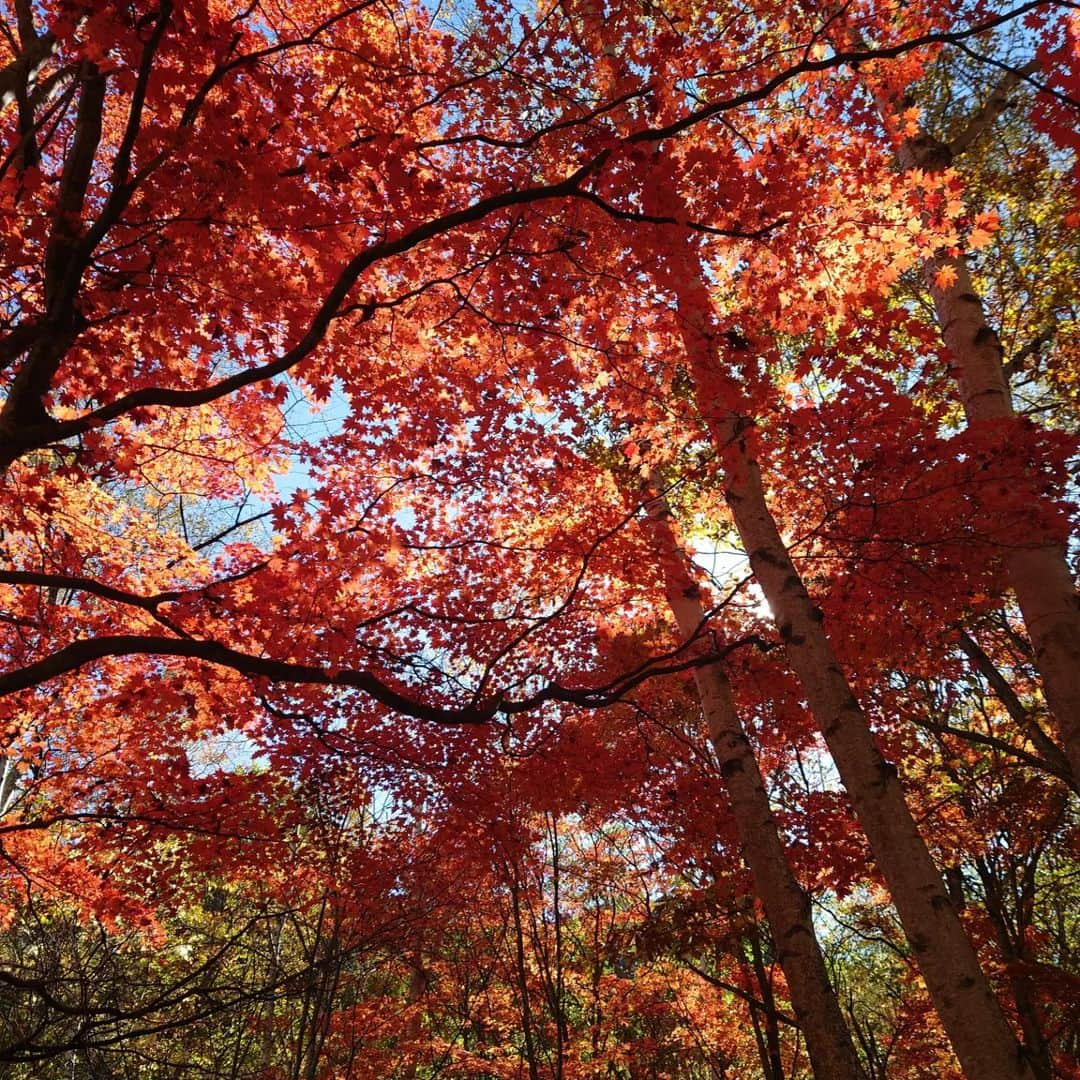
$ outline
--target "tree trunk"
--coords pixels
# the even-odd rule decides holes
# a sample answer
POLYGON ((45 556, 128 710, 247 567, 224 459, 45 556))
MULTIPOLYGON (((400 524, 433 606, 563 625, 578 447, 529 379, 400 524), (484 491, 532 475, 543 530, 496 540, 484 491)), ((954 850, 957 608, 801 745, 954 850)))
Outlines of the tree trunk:
POLYGON ((521 884, 517 864, 508 862, 507 866, 514 931, 514 960, 519 992, 521 996, 521 1013, 524 1054, 528 1066, 529 1080, 539 1080, 539 1065, 534 1040, 535 1036, 529 992, 523 924, 521 914, 521 884))
MULTIPOLYGON (((1004 909, 1003 889, 991 859, 981 858, 976 860, 976 868, 983 885, 985 910, 995 931, 1017 1015, 1027 1048, 1038 1080, 1052 1080, 1054 1072, 1051 1052, 1038 1012, 1033 982, 1027 971, 1029 960, 1025 946, 1025 934, 1030 925, 1019 902, 1013 918, 1015 924, 1010 928, 1010 920, 1004 909)), ((1034 880, 1034 865, 1030 876, 1034 880)))
POLYGON ((754 422, 720 402, 708 388, 722 383, 725 394, 738 395, 738 387, 723 379, 707 280, 688 240, 681 260, 674 252, 669 263, 698 402, 725 470, 725 496, 754 573, 770 607, 794 669, 886 882, 930 995, 968 1080, 1032 1080, 1033 1073, 993 994, 905 800, 895 766, 885 761, 876 745, 866 716, 856 699, 824 631, 821 611, 814 605, 790 557, 766 502, 760 470, 750 442, 754 422))
MULTIPOLYGON (((1074 776, 1080 780, 1080 602, 1069 570, 1064 545, 1044 544, 1016 550, 1006 558, 1006 568, 1034 649, 1034 661, 1041 676, 1046 700, 1060 727, 1062 742, 1074 776)), ((961 402, 969 425, 982 421, 1014 418, 1010 389, 1002 361, 1002 350, 997 332, 988 324, 983 304, 973 285, 966 260, 941 251, 923 266, 923 276, 933 301, 937 321, 956 366, 961 402), (938 272, 947 266, 956 273, 951 286, 938 285, 938 272)), ((923 131, 903 141, 897 154, 903 171, 937 172, 946 168, 984 136, 1008 104, 1010 94, 1025 76, 1038 69, 1035 61, 1008 72, 984 103, 969 116, 966 124, 948 144, 923 131)), ((870 85, 880 112, 886 121, 897 103, 870 85)), ((865 45, 858 31, 848 27, 844 32, 857 47, 865 45)))
MULTIPOLYGON (((1033 646, 1035 663, 1041 676, 1047 704, 1060 725, 1062 741, 1074 775, 1080 780, 1080 606, 1063 545, 1050 543, 1020 548, 1006 558, 1006 567, 1033 646)), ((1011 419, 1015 416, 998 334, 987 322, 985 309, 974 287, 966 260, 942 251, 924 264, 923 277, 932 298, 937 321, 956 367, 961 402, 969 425, 983 421, 1011 419), (939 271, 948 266, 955 274, 951 286, 939 286, 939 271)), ((1009 96, 1024 76, 1038 68, 1035 61, 1007 74, 979 109, 975 110, 959 133, 947 145, 924 131, 903 141, 897 154, 903 171, 921 170, 927 172, 943 171, 982 137, 1009 103, 1009 96)), ((883 118, 894 108, 892 102, 876 94, 883 118)))
POLYGON ((410 977, 406 1000, 407 1005, 415 1009, 404 1025, 402 1035, 403 1041, 409 1046, 412 1056, 403 1071, 403 1080, 414 1080, 419 1074, 420 1062, 416 1052, 416 1046, 423 1032, 423 1017, 418 1007, 422 999, 429 989, 430 980, 429 975, 423 964, 423 957, 418 949, 409 960, 410 977))
MULTIPOLYGON (((1006 566, 1034 651, 1034 660, 1042 679, 1047 704, 1058 722, 1062 741, 1073 775, 1080 778, 1080 607, 1062 544, 1043 544, 1015 549, 1006 558, 1006 566)), ((997 334, 990 328, 964 259, 941 254, 928 262, 923 273, 933 300, 938 323, 958 371, 960 397, 968 423, 1014 418, 1011 396, 1002 363, 1002 351, 997 334), (937 284, 937 273, 944 266, 952 267, 956 276, 953 284, 944 289, 937 284)))
MULTIPOLYGON (((792 874, 753 750, 733 702, 730 684, 719 662, 695 670, 694 676, 704 716, 738 832, 743 858, 751 871, 756 891, 762 901, 799 1023, 804 1033, 816 1078, 859 1078, 863 1075, 828 976, 812 922, 809 898, 792 874)), ((643 524, 663 569, 666 595, 682 639, 689 640, 702 631, 707 618, 700 599, 700 591, 669 524, 670 511, 664 498, 652 497, 646 505, 648 515, 643 524)))
MULTIPOLYGON (((774 998, 769 976, 765 966, 760 936, 756 927, 749 941, 751 953, 752 967, 762 1000, 767 1007, 763 1012, 767 1050, 772 1073, 776 1080, 784 1080, 783 1058, 774 998)), ((820 1072, 810 1055, 815 1076, 827 1075, 820 1072)), ((853 1060, 855 1051, 849 1046, 853 1060)), ((837 1011, 839 1015, 839 1007, 837 1002, 837 1011)))

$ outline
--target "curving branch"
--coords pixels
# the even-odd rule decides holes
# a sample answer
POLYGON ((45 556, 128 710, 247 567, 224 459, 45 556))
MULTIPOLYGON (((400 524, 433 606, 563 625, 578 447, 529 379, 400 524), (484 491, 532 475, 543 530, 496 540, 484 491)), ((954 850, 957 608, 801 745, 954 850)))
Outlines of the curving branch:
POLYGON ((1009 106, 1011 93, 1029 75, 1035 72, 1039 66, 1037 61, 1033 60, 1021 67, 1008 70, 1005 76, 993 90, 988 98, 967 120, 962 130, 947 143, 947 148, 952 159, 959 156, 983 136, 991 127, 996 120, 1009 106))
MULTIPOLYGON (((1080 788, 1064 752, 1046 733, 1032 714, 1023 704, 1012 687, 996 665, 973 637, 962 631, 957 642, 961 650, 979 673, 985 679, 1018 727, 1038 751, 1038 757, 1025 757, 1029 762, 1057 776, 1080 794, 1080 788)), ((1020 756, 1023 752, 1011 747, 1008 752, 1020 756)))
MULTIPOLYGON (((407 252, 426 241, 482 219, 501 209, 557 198, 580 198, 596 203, 599 197, 581 185, 602 171, 615 148, 662 142, 713 118, 763 100, 788 83, 804 75, 880 59, 891 59, 930 45, 955 45, 1052 3, 1056 0, 1032 0, 963 29, 930 33, 887 46, 844 49, 820 59, 805 58, 754 88, 704 105, 668 125, 634 131, 592 157, 560 181, 501 192, 421 224, 396 239, 374 244, 357 253, 343 269, 297 344, 273 360, 200 388, 153 387, 135 391, 74 419, 60 422, 46 415, 42 401, 62 351, 51 341, 48 363, 31 358, 17 378, 0 417, 0 471, 27 452, 86 433, 132 411, 153 406, 192 408, 207 404, 243 388, 287 372, 317 348, 331 323, 343 314, 342 305, 362 274, 377 262, 407 252)), ((279 42, 258 53, 235 58, 218 66, 203 93, 230 71, 255 62, 299 42, 279 42)), ((87 258, 115 216, 106 213, 87 236, 79 252, 87 258)), ((702 231, 742 237, 760 236, 762 231, 744 233, 702 226, 702 231)), ((366 318, 374 317, 375 304, 370 302, 352 306, 366 318)), ((67 298, 75 267, 64 275, 67 298)), ((122 187, 124 202, 135 184, 131 180, 122 187)), ((158 33, 164 33, 164 21, 158 23, 158 33)), ((134 111, 129 117, 133 125, 138 121, 134 111)), ((308 42, 335 20, 328 21, 308 42)), ((601 209, 616 210, 600 201, 601 209)))
MULTIPOLYGON (((358 690, 396 713, 434 724, 450 726, 486 724, 498 714, 511 715, 531 711, 550 701, 590 708, 613 706, 645 681, 711 664, 750 644, 766 652, 775 645, 752 634, 701 653, 688 653, 686 644, 652 659, 604 684, 593 687, 569 687, 553 682, 525 698, 511 700, 498 693, 475 699, 468 705, 456 708, 428 704, 403 694, 367 670, 324 667, 253 655, 211 640, 143 634, 120 634, 77 640, 34 662, 0 675, 0 697, 30 689, 108 657, 151 656, 195 659, 273 683, 311 685, 358 690)), ((102 596, 109 587, 93 590, 102 596)))
MULTIPOLYGON (((374 244, 362 250, 345 266, 297 344, 274 360, 196 389, 150 388, 135 391, 71 421, 48 420, 18 428, 7 423, 6 446, 0 453, 0 470, 7 467, 25 452, 86 433, 136 409, 157 406, 193 408, 212 402, 246 387, 287 372, 316 349, 332 322, 340 316, 342 304, 363 273, 377 262, 399 255, 463 225, 474 223, 501 209, 545 200, 582 195, 580 185, 605 165, 611 151, 603 151, 559 182, 503 192, 479 200, 466 208, 433 218, 395 239, 374 244)), ((364 319, 374 315, 375 304, 359 304, 364 319)))

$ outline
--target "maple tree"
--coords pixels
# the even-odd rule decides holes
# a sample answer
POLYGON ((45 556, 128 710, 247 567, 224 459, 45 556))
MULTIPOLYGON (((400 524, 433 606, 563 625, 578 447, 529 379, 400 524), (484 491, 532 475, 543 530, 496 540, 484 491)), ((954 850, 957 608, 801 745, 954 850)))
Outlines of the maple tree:
POLYGON ((119 1068, 128 1050, 156 1077, 191 1061, 211 1076, 401 1076, 1062 1077, 1077 1076, 1076 794, 1080 772, 1080 619, 1068 540, 1075 510, 1077 10, 1068 2, 777 4, 540 3, 533 7, 210 0, 0 2, 0 92, 3 96, 0 495, 2 1061, 59 1075, 119 1068), (733 569, 707 577, 693 549, 734 547, 733 569))

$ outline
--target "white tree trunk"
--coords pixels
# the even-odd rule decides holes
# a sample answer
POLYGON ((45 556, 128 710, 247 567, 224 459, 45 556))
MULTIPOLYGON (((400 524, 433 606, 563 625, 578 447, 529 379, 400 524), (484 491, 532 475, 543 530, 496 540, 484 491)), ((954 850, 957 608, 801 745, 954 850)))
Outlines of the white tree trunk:
MULTIPOLYGON (((775 618, 785 649, 888 887, 931 998, 968 1080, 1033 1080, 1034 1075, 992 991, 908 807, 895 766, 885 761, 876 745, 868 721, 825 634, 821 611, 814 605, 790 557, 768 507, 759 467, 749 444, 753 420, 733 412, 708 391, 722 370, 710 295, 703 269, 689 244, 672 255, 671 280, 676 288, 684 341, 701 411, 725 470, 725 495, 751 566, 775 618)), ((737 395, 736 385, 725 388, 737 395)))
MULTIPOLYGON (((792 1005, 805 1037, 815 1077, 824 1080, 864 1080, 862 1072, 827 972, 813 925, 809 897, 796 880, 790 868, 757 761, 737 711, 726 674, 719 661, 696 670, 694 675, 703 713, 731 807, 743 855, 769 923, 778 958, 787 981, 792 1005)), ((653 546, 664 575, 665 591, 682 640, 689 640, 701 632, 706 621, 698 584, 669 524, 670 513, 665 500, 654 496, 646 505, 648 517, 642 525, 653 546)))
MULTIPOLYGON (((1080 604, 1067 565, 1065 548, 1057 544, 1037 544, 1016 549, 1006 557, 1006 567, 1033 647, 1035 664, 1042 678, 1047 705, 1058 722, 1062 744, 1074 776, 1080 781, 1080 604)), ((987 322, 982 303, 975 291, 965 259, 940 255, 928 262, 923 273, 933 300, 938 323, 957 368, 960 397, 968 424, 1014 417, 998 336, 987 322), (951 266, 956 278, 947 288, 938 285, 938 270, 951 266)))

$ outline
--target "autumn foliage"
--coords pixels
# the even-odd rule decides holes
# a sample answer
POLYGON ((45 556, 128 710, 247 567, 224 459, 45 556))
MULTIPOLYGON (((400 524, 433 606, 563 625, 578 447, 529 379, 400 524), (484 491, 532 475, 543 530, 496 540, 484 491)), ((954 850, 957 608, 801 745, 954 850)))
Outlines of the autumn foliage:
POLYGON ((5 1076, 359 1080, 370 1077, 1080 1080, 1080 612, 1075 581, 1080 362, 1076 283, 1080 267, 1080 15, 1066 1, 860 0, 845 4, 542 0, 538 4, 275 0, 0 0, 0 1056, 5 1076))

